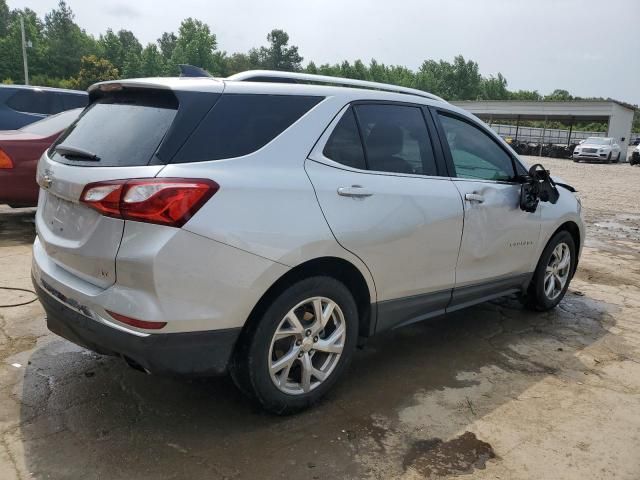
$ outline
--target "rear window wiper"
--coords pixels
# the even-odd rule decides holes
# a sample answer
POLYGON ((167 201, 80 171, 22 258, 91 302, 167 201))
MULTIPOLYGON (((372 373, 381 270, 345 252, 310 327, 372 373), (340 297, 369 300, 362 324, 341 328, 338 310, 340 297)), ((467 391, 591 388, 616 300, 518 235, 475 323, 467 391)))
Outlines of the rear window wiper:
POLYGON ((68 145, 61 144, 56 146, 54 150, 61 155, 65 157, 75 157, 81 159, 93 161, 99 161, 100 157, 94 153, 87 150, 81 148, 68 145))

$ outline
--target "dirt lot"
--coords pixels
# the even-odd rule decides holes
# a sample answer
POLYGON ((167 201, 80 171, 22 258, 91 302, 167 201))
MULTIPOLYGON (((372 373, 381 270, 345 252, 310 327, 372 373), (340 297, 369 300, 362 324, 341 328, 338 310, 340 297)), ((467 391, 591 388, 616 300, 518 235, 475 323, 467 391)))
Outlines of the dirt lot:
MULTIPOLYGON (((621 165, 576 165, 569 161, 544 159, 546 166, 582 191, 589 236, 578 273, 565 300, 555 311, 543 315, 525 312, 513 298, 479 306, 440 320, 387 333, 359 352, 347 380, 316 409, 294 417, 276 418, 255 411, 224 377, 200 382, 149 377, 128 368, 119 360, 95 355, 47 333, 39 304, 0 310, 0 479, 54 478, 163 479, 201 478, 218 479, 438 478, 463 474, 482 479, 639 479, 640 471, 640 168, 621 165)), ((29 288, 30 244, 34 236, 32 211, 11 211, 3 207, 0 211, 0 285, 29 288)), ((28 300, 31 296, 0 291, 0 305, 28 300)))

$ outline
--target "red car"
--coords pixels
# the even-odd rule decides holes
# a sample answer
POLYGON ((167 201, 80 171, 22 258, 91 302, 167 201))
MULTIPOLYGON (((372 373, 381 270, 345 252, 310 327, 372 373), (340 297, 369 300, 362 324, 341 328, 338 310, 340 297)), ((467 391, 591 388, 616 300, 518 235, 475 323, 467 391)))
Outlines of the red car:
POLYGON ((28 125, 18 130, 0 131, 0 204, 8 204, 13 207, 29 207, 37 205, 39 188, 35 180, 37 163, 41 155, 56 140, 58 136, 78 118, 83 109, 79 108, 63 112, 28 125))

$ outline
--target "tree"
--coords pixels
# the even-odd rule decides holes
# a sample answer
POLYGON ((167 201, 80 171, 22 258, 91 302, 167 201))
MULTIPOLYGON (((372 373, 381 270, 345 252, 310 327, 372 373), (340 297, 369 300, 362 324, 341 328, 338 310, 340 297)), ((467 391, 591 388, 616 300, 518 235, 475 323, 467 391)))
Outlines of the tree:
POLYGON ((81 67, 77 77, 73 79, 72 84, 74 89, 85 90, 91 85, 100 81, 115 80, 119 79, 119 73, 116 67, 107 60, 105 59, 99 58, 94 55, 90 55, 81 58, 81 67))
POLYGON ((96 51, 95 40, 77 25, 74 21, 75 16, 64 0, 60 0, 58 8, 53 10, 45 16, 45 23, 44 34, 46 43, 45 52, 47 71, 49 75, 60 77, 70 77, 76 74, 80 68, 81 58, 96 51))
POLYGON ((544 97, 544 101, 569 101, 575 98, 566 90, 560 89, 556 89, 550 94, 544 97))
POLYGON ((10 11, 6 2, 6 0, 0 0, 0 37, 6 36, 9 24, 10 18, 10 11))
POLYGON ((140 76, 145 77, 150 77, 161 76, 165 73, 166 62, 161 52, 155 44, 148 44, 143 50, 140 57, 140 76))
POLYGON ((5 36, 0 38, 0 78, 10 78, 18 83, 24 83, 20 17, 24 20, 26 38, 33 46, 27 50, 29 62, 30 74, 35 75, 42 74, 45 70, 43 63, 43 25, 35 12, 26 8, 22 10, 14 10, 9 13, 5 36))
POLYGON ((164 57, 165 61, 169 61, 171 58, 177 42, 177 36, 172 32, 164 32, 157 42, 163 57, 164 57))
POLYGON ((509 98, 509 92, 507 88, 507 81, 500 72, 495 78, 492 74, 487 78, 483 78, 482 83, 482 87, 481 98, 488 100, 505 100, 509 98))
POLYGON ((126 77, 132 77, 139 76, 142 48, 141 44, 132 32, 128 30, 121 30, 115 33, 110 29, 103 35, 101 35, 97 43, 100 56, 110 62, 126 77))
POLYGON ((513 100, 526 101, 538 101, 542 100, 542 95, 536 90, 531 91, 527 90, 519 90, 517 91, 509 92, 509 99, 513 100))
POLYGON ((254 57, 257 53, 258 62, 262 68, 274 70, 287 71, 298 71, 302 70, 301 63, 304 59, 299 55, 297 46, 288 46, 289 39, 289 35, 281 29, 274 29, 267 35, 267 39, 270 45, 267 47, 261 47, 256 53, 254 50, 254 57))
POLYGON ((188 64, 200 67, 215 74, 216 72, 216 61, 214 55, 217 46, 216 35, 211 33, 209 26, 198 20, 192 18, 188 18, 182 22, 174 49, 171 56, 170 65, 173 69, 179 64, 188 64))

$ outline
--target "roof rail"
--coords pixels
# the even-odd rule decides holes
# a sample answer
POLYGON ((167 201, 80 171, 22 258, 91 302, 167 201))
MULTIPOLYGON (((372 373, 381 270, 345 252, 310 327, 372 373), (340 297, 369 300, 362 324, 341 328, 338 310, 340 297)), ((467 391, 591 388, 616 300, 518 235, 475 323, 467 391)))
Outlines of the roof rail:
POLYGON ((421 90, 388 84, 368 81, 321 75, 301 73, 266 70, 251 70, 242 72, 227 77, 228 80, 239 81, 266 81, 288 83, 294 83, 303 82, 347 86, 378 90, 382 91, 414 95, 444 102, 446 102, 443 98, 421 90))

